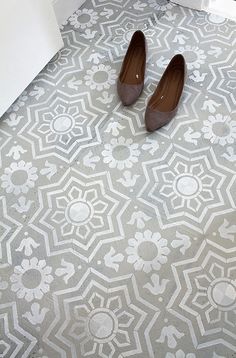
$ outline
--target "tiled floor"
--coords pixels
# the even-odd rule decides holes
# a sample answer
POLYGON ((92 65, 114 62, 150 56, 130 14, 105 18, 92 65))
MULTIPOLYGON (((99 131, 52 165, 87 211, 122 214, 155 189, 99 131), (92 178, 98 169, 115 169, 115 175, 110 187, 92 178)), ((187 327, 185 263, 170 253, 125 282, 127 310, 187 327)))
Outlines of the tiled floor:
POLYGON ((81 9, 69 19, 63 30, 65 46, 26 90, 0 121, 0 212, 0 357, 71 358, 91 357, 96 358, 233 358, 236 351, 236 151, 236 24, 221 18, 172 5, 163 0, 88 0, 81 9), (152 134, 146 134, 143 117, 146 104, 171 56, 179 52, 183 53, 188 63, 188 78, 178 115, 168 126, 152 134), (145 90, 135 105, 129 108, 123 108, 117 97, 115 83, 122 59, 132 34, 136 29, 142 29, 146 35, 149 48, 145 90))

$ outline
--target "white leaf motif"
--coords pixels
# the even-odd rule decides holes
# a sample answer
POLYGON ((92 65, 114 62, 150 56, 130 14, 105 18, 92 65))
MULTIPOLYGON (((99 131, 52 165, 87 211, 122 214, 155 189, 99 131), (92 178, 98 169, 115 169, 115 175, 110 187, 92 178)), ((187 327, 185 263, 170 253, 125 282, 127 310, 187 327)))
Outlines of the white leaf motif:
POLYGON ((50 163, 46 160, 45 164, 45 168, 41 169, 40 174, 45 175, 46 175, 49 180, 57 173, 57 168, 55 164, 50 163))
POLYGON ((189 39, 188 37, 183 34, 177 34, 173 40, 174 43, 177 43, 181 45, 183 45, 187 42, 185 40, 189 39))
POLYGON ((84 156, 83 161, 83 165, 87 167, 89 167, 93 169, 95 169, 96 165, 95 163, 99 162, 100 161, 100 157, 98 156, 93 156, 93 154, 91 150, 90 149, 89 153, 84 156))
POLYGON ((105 132, 109 133, 111 132, 113 136, 118 136, 120 134, 120 130, 124 129, 126 127, 122 126, 119 122, 117 122, 114 121, 109 123, 107 129, 106 128, 105 132))
POLYGON ((16 146, 13 146, 9 151, 6 156, 9 157, 13 157, 14 160, 19 160, 22 153, 23 154, 27 152, 27 150, 25 150, 19 145, 16 146))
POLYGON ((172 12, 170 11, 166 11, 165 16, 164 14, 164 18, 168 21, 172 22, 176 19, 177 15, 178 14, 172 14, 172 12))
POLYGON ((108 104, 112 102, 114 97, 114 95, 113 94, 109 94, 107 91, 103 91, 102 94, 103 95, 96 100, 98 100, 102 103, 104 104, 108 104))
POLYGON ((200 109, 204 110, 208 110, 210 113, 214 113, 216 112, 216 108, 217 108, 222 105, 218 103, 213 100, 206 100, 203 104, 202 108, 200 109))
POLYGON ((72 263, 68 262, 63 259, 61 261, 62 268, 58 268, 55 272, 56 275, 60 277, 63 276, 64 276, 63 279, 66 284, 68 283, 69 279, 73 276, 75 272, 74 265, 72 263))
POLYGON ((191 246, 191 241, 189 237, 189 236, 182 234, 177 231, 176 234, 176 238, 177 236, 178 240, 173 240, 171 244, 172 247, 175 248, 179 248, 180 246, 180 252, 183 254, 185 254, 186 250, 191 246))
POLYGON ((96 31, 91 31, 90 29, 86 29, 85 31, 86 32, 79 35, 83 37, 86 39, 93 39, 95 37, 96 31))
POLYGON ((16 250, 16 251, 20 251, 20 252, 24 251, 24 254, 27 256, 31 256, 33 252, 33 247, 34 249, 40 246, 40 244, 38 244, 30 237, 29 237, 22 240, 19 246, 16 250))
POLYGON ((24 116, 19 116, 15 113, 12 113, 8 116, 10 117, 6 119, 3 121, 7 123, 9 127, 13 127, 18 125, 20 121, 23 117, 24 116))
POLYGON ((234 148, 230 146, 228 148, 227 146, 226 153, 223 153, 222 156, 223 157, 229 161, 232 162, 236 162, 236 150, 234 150, 234 148))
POLYGON ((194 143, 192 144, 197 145, 197 139, 201 137, 201 133, 199 132, 194 132, 192 128, 189 127, 187 131, 184 133, 184 137, 185 141, 189 143, 194 143))
POLYGON ((203 73, 201 74, 199 70, 194 70, 192 74, 188 77, 191 79, 195 82, 197 82, 195 83, 203 82, 207 74, 208 73, 203 73))
POLYGON ((124 259, 124 255, 119 253, 120 254, 116 254, 115 250, 112 246, 110 250, 104 257, 104 261, 106 266, 113 269, 117 272, 118 272, 119 268, 119 263, 123 261, 124 259))
POLYGON ((68 88, 76 90, 78 90, 80 85, 82 84, 82 81, 78 79, 74 76, 67 82, 67 84, 68 88))
POLYGON ((40 309, 40 307, 39 303, 36 303, 36 302, 31 305, 31 312, 29 312, 29 311, 22 315, 23 317, 27 318, 30 323, 34 325, 41 324, 44 320, 46 314, 49 310, 48 308, 44 308, 40 309))
POLYGON ((154 154, 159 147, 159 145, 157 141, 158 140, 154 140, 148 137, 147 139, 146 137, 146 142, 147 143, 143 144, 142 149, 145 150, 150 151, 148 152, 152 155, 154 155, 154 154))
POLYGON ((134 9, 139 11, 143 11, 144 9, 147 5, 148 4, 143 3, 142 4, 140 0, 138 0, 133 6, 134 9))
POLYGON ((236 233, 236 225, 230 225, 228 221, 229 220, 224 219, 223 224, 219 227, 218 231, 221 237, 225 239, 227 239, 233 242, 234 241, 234 237, 236 233))
POLYGON ((208 54, 212 55, 216 58, 218 58, 222 53, 222 49, 219 47, 214 46, 210 46, 210 48, 213 50, 208 51, 208 54))
POLYGON ((31 200, 26 201, 26 198, 22 196, 18 198, 18 203, 12 205, 12 207, 18 211, 20 213, 26 212, 30 209, 31 205, 34 202, 31 200))
POLYGON ((106 17, 108 20, 114 13, 115 12, 111 9, 108 9, 104 7, 104 11, 100 13, 102 14, 101 15, 106 17))
POLYGON ((149 221, 152 218, 150 217, 141 211, 137 211, 139 212, 134 212, 131 217, 130 221, 127 223, 134 226, 135 222, 138 229, 143 229, 145 226, 145 222, 149 221))
POLYGON ((29 93, 29 95, 35 97, 37 101, 38 99, 39 101, 40 97, 42 97, 45 93, 45 89, 36 85, 34 86, 34 90, 29 93))
POLYGON ((140 175, 136 175, 136 174, 132 176, 132 173, 128 170, 124 172, 123 175, 124 178, 121 178, 116 181, 119 182, 125 187, 133 187, 136 183, 137 179, 141 176, 140 175))
POLYGON ((157 274, 152 274, 151 279, 152 284, 150 283, 145 284, 147 285, 142 286, 147 289, 154 295, 158 295, 164 293, 165 290, 167 285, 170 280, 166 279, 163 279, 161 280, 159 275, 157 274))
POLYGON ((102 59, 106 56, 104 56, 99 53, 93 53, 93 55, 92 53, 88 59, 89 62, 92 62, 97 65, 98 63, 99 65, 100 59, 102 59))
POLYGON ((164 56, 160 56, 160 57, 157 61, 156 63, 158 67, 163 68, 165 68, 167 65, 169 61, 169 60, 164 58, 164 56))
POLYGON ((167 338, 167 343, 168 347, 172 349, 176 348, 177 344, 177 342, 176 338, 179 339, 183 337, 184 335, 185 334, 181 332, 176 329, 173 325, 168 325, 170 326, 167 326, 162 329, 160 337, 155 342, 164 343, 167 338))

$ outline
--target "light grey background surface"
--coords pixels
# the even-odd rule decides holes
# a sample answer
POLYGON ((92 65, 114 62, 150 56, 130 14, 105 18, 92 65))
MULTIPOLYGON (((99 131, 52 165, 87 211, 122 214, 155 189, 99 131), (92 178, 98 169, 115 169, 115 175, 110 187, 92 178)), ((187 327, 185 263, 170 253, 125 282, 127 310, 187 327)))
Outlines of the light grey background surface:
POLYGON ((0 311, 1 353, 3 357, 78 358, 84 357, 187 358, 232 358, 235 354, 236 273, 235 170, 236 159, 235 62, 236 24, 214 16, 171 5, 165 1, 95 0, 86 2, 80 10, 70 18, 63 30, 65 46, 1 119, 0 128, 0 184, 1 188, 0 203, 0 249, 0 311), (178 115, 168 126, 152 134, 146 134, 143 118, 146 104, 171 57, 179 52, 185 55, 188 65, 188 77, 178 115), (122 60, 132 34, 137 29, 144 30, 148 43, 148 60, 144 93, 133 107, 124 108, 117 97, 115 84, 122 60))

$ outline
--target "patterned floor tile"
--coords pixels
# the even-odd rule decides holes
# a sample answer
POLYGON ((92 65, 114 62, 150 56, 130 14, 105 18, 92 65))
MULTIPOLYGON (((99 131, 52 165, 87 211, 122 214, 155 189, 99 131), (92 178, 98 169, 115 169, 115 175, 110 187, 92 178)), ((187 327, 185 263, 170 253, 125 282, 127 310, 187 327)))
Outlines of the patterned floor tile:
POLYGON ((195 11, 172 4, 167 0, 88 0, 61 27, 65 46, 50 62, 2 117, 0 123, 0 294, 0 356, 6 358, 124 358, 233 358, 236 351, 235 323, 236 301, 235 261, 236 241, 236 178, 235 43, 236 24, 218 16, 195 11), (167 126, 152 134, 146 134, 144 119, 146 105, 171 57, 180 52, 187 58, 188 76, 178 114, 167 126), (137 102, 132 107, 123 107, 116 93, 116 82, 123 57, 133 32, 142 29, 147 37, 148 47, 147 67, 144 90, 137 102))

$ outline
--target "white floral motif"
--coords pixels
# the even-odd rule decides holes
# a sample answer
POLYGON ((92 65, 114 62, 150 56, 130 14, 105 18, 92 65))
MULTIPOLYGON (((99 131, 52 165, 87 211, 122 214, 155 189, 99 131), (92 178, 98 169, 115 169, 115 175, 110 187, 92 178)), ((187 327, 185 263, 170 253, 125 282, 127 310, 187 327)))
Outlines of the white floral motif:
POLYGON ((78 10, 69 18, 69 20, 70 24, 74 26, 74 28, 78 28, 83 29, 90 27, 91 27, 95 24, 96 24, 98 17, 96 12, 91 9, 82 9, 78 10))
POLYGON ((203 50, 196 46, 190 46, 188 45, 184 47, 180 47, 177 53, 181 53, 185 56, 188 69, 191 70, 195 69, 199 69, 202 64, 204 64, 206 57, 203 50))
POLYGON ((16 195, 20 194, 21 193, 26 193, 30 190, 29 189, 34 187, 35 183, 35 182, 38 178, 37 172, 37 168, 32 166, 31 162, 26 163, 23 161, 19 161, 21 162, 15 162, 11 163, 10 167, 6 168, 3 175, 1 176, 2 182, 2 183, 1 187, 6 189, 7 194, 8 193, 12 193, 16 195))
POLYGON ((185 354, 180 348, 176 353, 172 353, 168 352, 165 357, 166 358, 194 358, 196 357, 194 353, 189 353, 185 354))
POLYGON ((233 121, 230 116, 226 115, 227 116, 224 116, 220 114, 216 114, 215 116, 209 116, 208 120, 204 120, 204 125, 202 129, 202 131, 204 134, 204 138, 209 139, 211 143, 215 143, 220 145, 223 146, 227 144, 231 144, 235 141, 236 137, 236 122, 233 121))
POLYGON ((148 0, 149 4, 149 6, 155 9, 156 10, 164 11, 169 10, 174 6, 174 5, 167 0, 148 0))
POLYGON ((43 295, 48 292, 50 287, 49 284, 53 281, 53 277, 51 274, 52 269, 50 266, 46 266, 46 260, 39 260, 35 257, 29 260, 25 259, 22 261, 21 266, 15 266, 14 272, 10 278, 12 283, 11 288, 12 292, 16 292, 18 298, 25 298, 26 301, 30 302, 34 299, 42 299, 43 295))
POLYGON ((92 67, 91 69, 87 70, 87 75, 85 75, 85 80, 86 85, 90 86, 91 89, 96 89, 99 91, 106 89, 109 89, 111 85, 115 84, 116 77, 116 70, 112 69, 110 65, 99 64, 92 67))
POLYGON ((153 233, 149 230, 146 230, 144 233, 138 232, 135 234, 135 238, 132 238, 128 240, 129 246, 126 250, 128 257, 127 261, 134 265, 135 270, 142 270, 148 274, 151 270, 158 270, 161 268, 161 264, 167 263, 167 256, 170 251, 167 245, 167 240, 161 237, 160 233, 153 233))
POLYGON ((108 163, 110 168, 118 168, 116 169, 122 170, 125 168, 130 168, 134 165, 133 164, 138 162, 138 158, 140 154, 140 152, 138 149, 138 144, 134 143, 132 139, 125 139, 124 137, 121 137, 117 138, 113 138, 110 143, 111 144, 105 144, 105 150, 101 153, 104 157, 104 163, 108 163))

